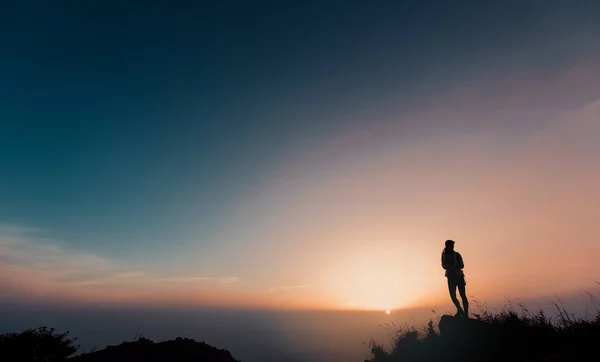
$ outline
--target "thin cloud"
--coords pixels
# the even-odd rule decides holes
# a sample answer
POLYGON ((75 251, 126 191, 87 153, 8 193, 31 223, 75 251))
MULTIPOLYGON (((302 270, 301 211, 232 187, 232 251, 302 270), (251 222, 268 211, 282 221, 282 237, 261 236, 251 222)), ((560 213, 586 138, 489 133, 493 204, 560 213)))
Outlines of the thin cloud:
POLYGON ((124 282, 134 280, 139 280, 147 275, 141 272, 125 272, 123 273, 117 273, 103 278, 87 280, 83 280, 78 282, 71 282, 75 286, 90 286, 105 285, 107 284, 124 282))
POLYGON ((169 278, 162 278, 156 279, 160 281, 173 282, 187 282, 208 281, 213 280, 216 278, 212 277, 173 277, 169 278))
POLYGON ((240 281, 240 278, 238 277, 223 277, 217 279, 218 283, 223 284, 229 284, 236 283, 240 281))
POLYGON ((310 288, 310 285, 303 284, 301 285, 294 285, 286 286, 272 287, 268 289, 271 291, 288 291, 293 290, 310 288))
MULTIPOLYGON (((179 283, 206 283, 207 289, 219 284, 231 284, 242 283, 238 276, 188 276, 166 277, 124 266, 118 262, 84 251, 74 249, 64 242, 35 236, 37 229, 19 227, 1 226, 0 231, 0 286, 6 293, 1 297, 37 296, 42 299, 53 298, 85 298, 89 300, 131 298, 142 295, 151 297, 161 290, 163 294, 168 290, 169 295, 175 298, 184 295, 187 288, 178 288, 179 283)), ((210 288, 203 291, 209 294, 210 288)))
POLYGON ((64 282, 82 282, 129 276, 139 271, 127 270, 104 258, 89 253, 68 249, 65 244, 54 240, 31 238, 23 236, 0 235, 0 268, 11 266, 17 267, 40 273, 44 280, 64 282))
POLYGON ((213 281, 222 284, 227 284, 236 283, 242 280, 238 277, 224 277, 202 276, 197 276, 195 277, 180 277, 160 278, 156 279, 157 281, 174 282, 198 282, 213 281))

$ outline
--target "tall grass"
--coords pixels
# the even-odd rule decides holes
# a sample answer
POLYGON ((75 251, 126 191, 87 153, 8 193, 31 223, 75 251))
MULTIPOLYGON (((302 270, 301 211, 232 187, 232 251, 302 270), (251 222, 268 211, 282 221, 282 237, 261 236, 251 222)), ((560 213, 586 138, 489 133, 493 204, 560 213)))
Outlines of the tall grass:
POLYGON ((476 361, 583 361, 598 360, 597 346, 600 342, 600 305, 593 296, 589 295, 594 309, 583 316, 577 316, 566 309, 560 301, 555 303, 556 313, 550 317, 541 310, 534 313, 530 312, 524 304, 517 303, 518 309, 513 305, 505 306, 500 312, 491 312, 487 306, 479 303, 472 320, 450 319, 452 327, 441 333, 432 319, 422 330, 411 328, 399 328, 388 347, 374 341, 369 344, 369 357, 365 362, 459 361, 463 362, 476 361))

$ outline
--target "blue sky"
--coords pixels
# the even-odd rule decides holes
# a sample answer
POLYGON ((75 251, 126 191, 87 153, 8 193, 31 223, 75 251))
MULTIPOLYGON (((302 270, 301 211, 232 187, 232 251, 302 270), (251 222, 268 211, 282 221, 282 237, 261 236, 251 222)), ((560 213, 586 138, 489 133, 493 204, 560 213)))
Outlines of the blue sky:
MULTIPOLYGON (((477 1, 331 1, 327 2, 157 1, 151 5, 108 1, 57 3, 36 1, 1 5, 0 36, 3 52, 0 61, 0 220, 8 237, 24 239, 33 244, 58 243, 65 258, 80 253, 164 277, 235 278, 245 275, 263 288, 307 286, 299 271, 271 283, 266 276, 282 266, 264 267, 265 256, 254 254, 268 247, 254 241, 269 238, 269 226, 295 223, 267 216, 279 207, 276 182, 290 173, 307 184, 318 181, 319 170, 333 169, 331 177, 343 184, 343 172, 331 165, 362 163, 393 146, 401 150, 437 139, 449 145, 467 133, 486 132, 504 136, 503 145, 544 126, 549 112, 576 112, 599 98, 594 84, 571 83, 564 96, 545 94, 525 105, 485 102, 513 92, 521 80, 536 83, 534 93, 556 85, 565 73, 577 66, 593 64, 598 54, 599 6, 591 1, 507 1, 490 3, 477 1), (379 130, 393 127, 394 142, 365 141, 328 149, 328 145, 357 130, 379 130), (465 88, 484 97, 468 104, 482 104, 481 109, 453 108, 452 92, 465 88), (438 112, 436 117, 418 116, 430 111, 438 112), (315 156, 320 162, 305 161, 315 156)), ((299 188, 282 186, 286 198, 299 188)), ((275 245, 287 245, 286 237, 278 234, 275 245)), ((283 204, 286 211, 300 204, 283 204)))

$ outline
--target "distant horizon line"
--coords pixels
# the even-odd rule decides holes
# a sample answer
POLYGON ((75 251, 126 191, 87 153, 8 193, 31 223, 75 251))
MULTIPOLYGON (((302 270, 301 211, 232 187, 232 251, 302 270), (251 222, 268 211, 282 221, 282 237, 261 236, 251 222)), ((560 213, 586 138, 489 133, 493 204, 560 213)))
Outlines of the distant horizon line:
MULTIPOLYGON (((441 310, 445 309, 452 310, 453 306, 449 303, 445 303, 440 301, 425 305, 387 308, 379 307, 367 307, 361 308, 328 306, 318 307, 279 306, 267 305, 263 306, 255 305, 238 306, 230 305, 182 305, 175 303, 171 306, 162 303, 157 305, 113 302, 107 303, 76 303, 68 301, 32 301, 12 300, 8 298, 0 298, 0 309, 35 309, 43 311, 79 310, 83 311, 96 310, 127 310, 150 311, 172 311, 191 312, 196 311, 215 312, 331 312, 383 313, 388 310, 394 313, 413 311, 424 311, 429 310, 436 314, 436 310, 441 310)), ((539 303, 546 299, 549 307, 561 302, 561 298, 570 298, 578 297, 593 303, 596 297, 592 292, 580 290, 567 291, 567 292, 547 294, 542 296, 523 298, 516 297, 512 299, 507 297, 486 301, 471 297, 477 305, 498 305, 502 304, 506 307, 510 304, 518 307, 531 302, 539 303)))

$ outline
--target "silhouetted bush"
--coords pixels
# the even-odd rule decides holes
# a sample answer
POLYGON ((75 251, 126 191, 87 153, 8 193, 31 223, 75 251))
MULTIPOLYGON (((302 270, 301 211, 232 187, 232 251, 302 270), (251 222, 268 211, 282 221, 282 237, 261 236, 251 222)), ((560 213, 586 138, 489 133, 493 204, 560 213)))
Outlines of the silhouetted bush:
POLYGON ((40 362, 55 362, 64 361, 78 350, 78 346, 74 344, 77 338, 69 338, 69 332, 57 333, 54 328, 40 327, 34 329, 28 329, 18 333, 9 333, 0 335, 0 361, 13 362, 29 362, 33 361, 40 362))
POLYGON ((212 362, 237 362, 227 350, 218 349, 203 342, 197 342, 192 339, 178 337, 174 340, 156 343, 149 339, 141 337, 132 342, 124 342, 116 346, 109 346, 102 350, 89 352, 73 356, 79 347, 74 344, 77 339, 69 337, 69 332, 57 333, 54 328, 40 327, 35 329, 30 329, 17 333, 9 333, 0 335, 0 362, 137 362, 197 362, 201 361, 212 362))

